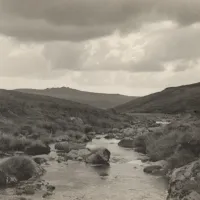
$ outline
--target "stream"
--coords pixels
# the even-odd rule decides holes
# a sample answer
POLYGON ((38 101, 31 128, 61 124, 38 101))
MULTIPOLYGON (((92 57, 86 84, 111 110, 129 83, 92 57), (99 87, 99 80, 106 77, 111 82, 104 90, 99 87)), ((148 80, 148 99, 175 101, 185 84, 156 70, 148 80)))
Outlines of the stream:
POLYGON ((149 175, 143 173, 143 167, 146 165, 137 159, 140 155, 132 150, 122 148, 117 145, 118 141, 116 140, 107 140, 103 138, 99 140, 95 139, 87 145, 90 148, 101 147, 105 147, 109 149, 111 153, 110 166, 103 167, 97 166, 89 166, 84 163, 75 162, 71 162, 66 165, 63 163, 53 163, 47 168, 47 172, 44 179, 56 186, 56 192, 54 197, 50 199, 61 200, 67 199, 72 200, 103 200, 143 200, 165 200, 167 184, 163 178, 149 175))
MULTIPOLYGON (((87 145, 89 148, 98 147, 106 147, 111 153, 110 166, 91 166, 81 162, 70 161, 61 163, 59 163, 55 160, 49 161, 49 165, 45 166, 46 171, 47 171, 43 178, 45 180, 56 187, 54 194, 46 199, 55 200, 165 200, 167 193, 167 184, 164 178, 155 176, 148 175, 143 172, 143 169, 147 164, 141 162, 138 157, 142 156, 130 149, 121 148, 116 144, 120 141, 114 139, 112 140, 107 140, 103 138, 101 139, 95 139, 87 145)), ((35 200, 43 199, 39 193, 29 197, 30 199, 35 200)), ((56 157, 57 155, 55 150, 52 150, 50 157, 56 157)), ((3 196, 5 200, 10 199, 3 196)))

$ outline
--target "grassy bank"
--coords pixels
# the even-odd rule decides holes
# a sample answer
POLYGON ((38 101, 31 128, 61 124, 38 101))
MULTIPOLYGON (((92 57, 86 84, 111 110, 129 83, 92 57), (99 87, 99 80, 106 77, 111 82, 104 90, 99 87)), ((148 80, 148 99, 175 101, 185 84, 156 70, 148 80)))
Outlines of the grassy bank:
POLYGON ((152 161, 167 160, 171 169, 177 168, 187 164, 192 161, 196 160, 200 154, 200 118, 197 116, 186 115, 182 119, 160 128, 156 128, 156 129, 149 132, 149 133, 135 138, 135 143, 136 149, 141 152, 145 153, 149 156, 152 161))
POLYGON ((113 111, 109 111, 103 110, 87 105, 51 97, 38 95, 26 94, 14 91, 4 90, 0 90, 0 133, 2 138, 1 149, 22 150, 28 145, 33 141, 38 140, 44 143, 49 143, 56 138, 60 136, 73 137, 73 136, 78 140, 84 133, 86 134, 93 131, 100 133, 109 128, 118 127, 123 127, 127 125, 129 121, 129 117, 127 116, 116 115, 113 111), (4 133, 3 137, 1 133, 4 133))

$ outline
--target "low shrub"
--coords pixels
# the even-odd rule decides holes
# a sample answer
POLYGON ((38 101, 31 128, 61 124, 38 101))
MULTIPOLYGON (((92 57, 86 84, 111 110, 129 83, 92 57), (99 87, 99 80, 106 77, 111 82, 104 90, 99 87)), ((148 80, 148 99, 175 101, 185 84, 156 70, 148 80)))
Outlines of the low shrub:
POLYGON ((10 143, 10 149, 13 151, 24 151, 24 150, 27 146, 31 144, 31 141, 25 138, 20 138, 22 139, 12 139, 10 143))
POLYGON ((142 153, 146 154, 146 136, 142 135, 141 136, 137 136, 134 140, 134 146, 136 151, 142 153))
POLYGON ((84 127, 84 131, 86 134, 93 131, 93 129, 91 125, 86 124, 84 127))
POLYGON ((168 161, 172 169, 178 167, 185 165, 195 160, 200 154, 200 127, 192 122, 194 120, 189 120, 185 122, 182 119, 181 123, 180 121, 175 122, 157 130, 144 135, 136 137, 134 142, 137 150, 137 147, 141 151, 146 152, 152 161, 164 160, 168 161))
POLYGON ((169 157, 169 156, 173 154, 178 144, 177 143, 177 139, 179 134, 182 134, 179 132, 173 131, 166 135, 162 135, 162 136, 158 138, 154 138, 154 135, 146 140, 146 151, 147 153, 150 157, 152 161, 156 161, 165 159, 169 157))
POLYGON ((17 138, 13 136, 4 134, 1 134, 0 137, 0 150, 3 151, 25 151, 23 150, 27 147, 26 146, 30 145, 31 141, 25 138, 17 138))
POLYGON ((31 155, 36 155, 49 154, 50 152, 50 147, 46 144, 45 144, 41 141, 33 141, 31 144, 26 147, 25 152, 26 154, 31 155))
POLYGON ((19 181, 27 180, 34 176, 41 175, 39 174, 43 172, 41 171, 40 171, 37 165, 33 160, 28 157, 24 156, 15 156, 6 160, 0 164, 0 171, 1 171, 6 174, 7 177, 14 177, 19 181))
POLYGON ((169 164, 169 167, 172 169, 181 167, 188 164, 189 163, 197 159, 197 158, 192 152, 185 149, 181 149, 181 150, 174 151, 176 152, 170 156, 167 160, 169 164))
POLYGON ((24 137, 20 138, 17 138, 13 136, 4 134, 1 134, 0 137, 0 151, 8 152, 11 151, 23 151, 27 153, 28 154, 34 155, 43 154, 48 154, 50 151, 48 144, 52 141, 51 138, 47 137, 41 137, 41 140, 38 140, 28 139, 24 137))
POLYGON ((39 140, 43 143, 47 145, 53 143, 55 140, 53 137, 45 134, 44 135, 40 135, 38 139, 39 140))

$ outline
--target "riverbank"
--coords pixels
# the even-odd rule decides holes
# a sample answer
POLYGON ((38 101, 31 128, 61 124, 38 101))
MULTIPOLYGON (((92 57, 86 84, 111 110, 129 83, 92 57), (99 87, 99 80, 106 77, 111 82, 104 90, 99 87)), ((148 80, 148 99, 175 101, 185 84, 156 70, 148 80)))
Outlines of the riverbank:
POLYGON ((136 135, 128 140, 120 143, 123 146, 131 144, 133 148, 138 151, 144 153, 148 156, 150 161, 154 161, 154 164, 145 168, 144 171, 151 174, 160 175, 166 176, 169 180, 168 195, 167 200, 185 200, 189 199, 196 200, 200 199, 200 179, 198 174, 200 173, 200 117, 196 115, 187 114, 167 125, 156 128, 150 129, 146 133, 136 135))
MULTIPOLYGON (((135 117, 127 128, 110 128, 106 129, 98 136, 89 125, 83 133, 79 132, 73 131, 66 135, 61 135, 53 139, 60 150, 51 147, 47 154, 49 155, 29 155, 37 163, 47 171, 38 181, 43 184, 42 190, 36 189, 35 194, 24 197, 39 200, 42 196, 46 194, 45 198, 52 199, 76 199, 97 199, 103 196, 112 199, 130 199, 134 197, 135 199, 178 200, 186 199, 199 200, 199 183, 200 163, 199 165, 200 142, 199 131, 200 125, 199 116, 189 115, 185 115, 179 118, 171 117, 163 118, 159 117, 157 122, 155 118, 143 115, 142 118, 135 117), (84 162, 85 160, 84 154, 88 155, 88 148, 92 149, 98 147, 103 147, 111 152, 110 162, 110 166, 98 168, 84 162), (48 188, 49 184, 57 189, 49 193, 48 188), (165 177, 168 178, 169 184, 166 184, 165 177), (168 189, 168 198, 167 195, 167 187, 168 189)), ((16 188, 7 188, 4 192, 3 196, 5 200, 9 200, 15 197, 21 197, 16 195, 16 188)), ((28 144, 28 147, 32 146, 33 153, 38 146, 28 144)), ((105 153, 95 156, 91 156, 92 159, 101 157, 105 153)), ((24 154, 24 152, 15 152, 12 154, 24 154)), ((12 146, 10 141, 7 146, 12 146)), ((47 149, 49 149, 48 144, 45 144, 47 149)), ((38 182, 34 183, 38 186, 38 182)))

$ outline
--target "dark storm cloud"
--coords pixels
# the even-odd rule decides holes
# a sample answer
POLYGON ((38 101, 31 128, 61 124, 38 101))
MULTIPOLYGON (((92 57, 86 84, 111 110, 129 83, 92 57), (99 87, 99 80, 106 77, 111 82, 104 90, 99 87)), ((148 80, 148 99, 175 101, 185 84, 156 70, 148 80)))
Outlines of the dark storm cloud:
POLYGON ((16 37, 22 40, 39 41, 64 40, 79 41, 108 35, 117 30, 122 32, 131 31, 136 27, 139 27, 145 23, 163 20, 171 20, 175 21, 181 25, 189 25, 200 21, 200 0, 118 0, 0 0, 0 15, 1 19, 0 28, 0 33, 7 35, 16 37))

